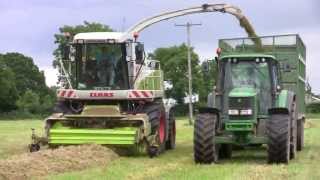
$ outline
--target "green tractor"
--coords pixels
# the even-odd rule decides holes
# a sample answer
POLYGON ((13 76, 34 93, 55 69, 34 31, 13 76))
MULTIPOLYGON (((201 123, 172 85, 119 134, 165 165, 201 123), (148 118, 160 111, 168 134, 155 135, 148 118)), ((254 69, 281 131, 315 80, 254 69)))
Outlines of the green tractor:
POLYGON ((305 99, 305 62, 306 52, 304 44, 298 35, 279 35, 273 36, 256 37, 259 39, 248 38, 223 39, 219 41, 219 51, 218 56, 213 62, 217 70, 217 74, 213 75, 217 79, 213 92, 208 95, 208 106, 200 109, 195 122, 194 131, 194 159, 196 163, 200 163, 207 164, 215 162, 223 158, 231 158, 233 148, 238 147, 267 145, 267 159, 269 163, 287 163, 296 156, 296 152, 302 150, 304 141, 305 99), (262 44, 258 45, 254 42, 259 42, 262 44))

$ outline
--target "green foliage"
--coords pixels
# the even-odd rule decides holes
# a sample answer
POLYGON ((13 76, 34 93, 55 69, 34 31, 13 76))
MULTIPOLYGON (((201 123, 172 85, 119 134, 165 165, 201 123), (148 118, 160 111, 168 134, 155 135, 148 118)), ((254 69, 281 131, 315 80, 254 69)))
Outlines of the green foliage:
POLYGON ((0 91, 0 112, 5 112, 15 108, 15 103, 18 98, 18 93, 16 88, 15 77, 15 76, 12 70, 8 67, 6 65, 3 61, 2 58, 4 57, 0 56, 0 86, 1 84, 0 91))
POLYGON ((40 100, 39 95, 35 93, 30 90, 28 90, 18 99, 17 104, 18 109, 25 112, 29 112, 34 114, 36 113, 40 113, 40 108, 41 108, 40 104, 40 100))
POLYGON ((320 113, 320 103, 310 103, 312 104, 308 104, 306 107, 306 109, 307 113, 320 113))
MULTIPOLYGON (((172 98, 176 99, 179 104, 183 103, 183 99, 188 91, 188 72, 187 49, 187 45, 183 44, 179 46, 174 46, 166 48, 160 48, 156 49, 152 55, 155 59, 160 61, 161 66, 164 72, 164 79, 172 82, 173 88, 167 92, 168 97, 172 97, 172 98)), ((193 89, 193 93, 196 93, 202 96, 206 93, 203 88, 204 83, 203 82, 203 78, 200 65, 199 64, 199 58, 197 54, 191 48, 191 56, 192 72, 193 84, 192 82, 193 89)))
POLYGON ((54 35, 55 40, 55 44, 59 45, 58 46, 56 50, 54 50, 53 55, 55 56, 55 60, 53 62, 53 66, 59 68, 59 64, 58 62, 60 59, 62 55, 63 47, 68 43, 68 39, 64 36, 64 33, 70 33, 71 36, 73 36, 77 34, 77 33, 90 32, 109 32, 113 31, 109 26, 94 22, 90 23, 91 22, 84 21, 84 24, 82 25, 71 26, 69 25, 63 25, 65 26, 59 28, 59 33, 54 35))
POLYGON ((45 81, 44 72, 39 70, 39 69, 34 63, 32 58, 24 56, 23 54, 17 53, 8 53, 4 54, 0 54, 0 110, 1 113, 10 114, 16 114, 17 112, 26 113, 47 113, 52 107, 55 100, 55 92, 46 86, 45 81))

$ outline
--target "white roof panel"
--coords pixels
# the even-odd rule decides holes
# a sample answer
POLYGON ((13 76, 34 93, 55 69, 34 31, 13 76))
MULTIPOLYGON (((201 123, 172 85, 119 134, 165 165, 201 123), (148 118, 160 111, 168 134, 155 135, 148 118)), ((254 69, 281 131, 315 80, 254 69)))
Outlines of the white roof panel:
POLYGON ((124 33, 118 32, 90 32, 88 33, 79 33, 74 36, 74 40, 82 39, 85 40, 102 40, 113 39, 117 41, 118 40, 124 35, 124 33))

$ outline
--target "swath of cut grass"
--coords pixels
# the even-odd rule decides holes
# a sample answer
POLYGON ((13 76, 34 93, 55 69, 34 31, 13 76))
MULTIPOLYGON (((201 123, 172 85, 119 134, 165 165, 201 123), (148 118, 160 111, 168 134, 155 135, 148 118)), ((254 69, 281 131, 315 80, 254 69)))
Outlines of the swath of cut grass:
POLYGON ((62 173, 64 172, 81 170, 95 166, 105 166, 113 160, 117 158, 117 154, 110 149, 99 145, 95 145, 90 145, 72 146, 60 147, 57 149, 48 149, 44 150, 34 153, 23 153, 25 154, 11 156, 10 158, 0 161, 0 178, 9 179, 29 179, 32 177, 37 177, 44 176, 48 174, 62 173))

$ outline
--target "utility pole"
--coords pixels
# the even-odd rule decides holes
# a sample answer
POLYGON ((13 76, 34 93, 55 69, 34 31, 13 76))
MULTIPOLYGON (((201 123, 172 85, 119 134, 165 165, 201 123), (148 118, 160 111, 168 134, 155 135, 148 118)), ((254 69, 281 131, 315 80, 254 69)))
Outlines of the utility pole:
POLYGON ((189 124, 192 125, 193 123, 193 113, 192 96, 192 79, 191 62, 191 54, 190 31, 191 26, 199 26, 203 24, 195 24, 187 22, 186 24, 175 24, 175 26, 186 27, 187 31, 187 40, 188 58, 188 72, 189 90, 189 124))

